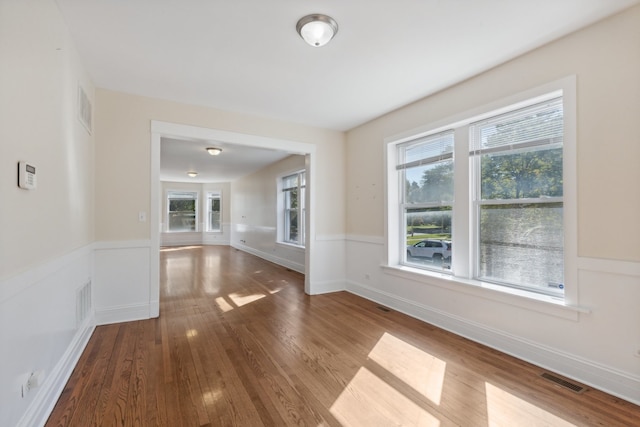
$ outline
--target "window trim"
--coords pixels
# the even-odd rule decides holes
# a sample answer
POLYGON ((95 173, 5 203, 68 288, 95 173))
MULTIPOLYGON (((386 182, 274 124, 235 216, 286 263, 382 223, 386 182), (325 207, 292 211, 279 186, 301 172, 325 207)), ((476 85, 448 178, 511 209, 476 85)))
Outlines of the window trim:
MULTIPOLYGON (((577 240, 577 173, 576 140, 577 105, 576 94, 576 76, 573 75, 487 104, 384 139, 385 153, 385 252, 386 258, 383 271, 431 285, 445 286, 449 289, 468 293, 468 288, 472 287, 473 293, 483 297, 510 303, 535 310, 541 302, 568 307, 572 318, 585 309, 578 307, 577 240), (563 156, 564 190, 564 273, 565 291, 563 299, 493 284, 473 279, 473 261, 470 256, 472 239, 461 245, 454 241, 453 250, 452 275, 414 268, 402 264, 400 241, 396 234, 400 226, 398 203, 400 186, 396 169, 398 144, 454 128, 454 138, 469 140, 468 124, 523 107, 548 100, 562 95, 564 114, 564 152, 563 156)), ((455 234, 462 233, 469 238, 472 227, 473 208, 469 192, 471 176, 468 144, 454 144, 454 160, 470 166, 454 168, 454 194, 465 194, 464 198, 455 196, 452 223, 455 234)))

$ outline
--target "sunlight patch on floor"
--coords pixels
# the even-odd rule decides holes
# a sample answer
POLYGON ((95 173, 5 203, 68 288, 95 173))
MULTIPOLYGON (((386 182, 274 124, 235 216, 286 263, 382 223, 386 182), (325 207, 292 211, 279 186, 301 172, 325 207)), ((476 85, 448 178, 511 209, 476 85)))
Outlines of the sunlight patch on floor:
POLYGON ((576 426, 564 420, 555 415, 521 399, 489 383, 485 383, 487 408, 487 416, 488 426, 546 426, 563 427, 576 426))
POLYGON ((363 366, 356 374, 331 407, 330 411, 343 426, 361 426, 365 427, 398 425, 407 426, 440 426, 440 421, 431 414, 398 391, 363 366))
POLYGON ((436 404, 440 404, 446 369, 446 362, 410 344, 385 332, 369 354, 369 358, 391 373, 425 397, 436 404))
POLYGON ((234 309, 234 307, 225 300, 224 297, 218 297, 214 300, 222 312, 225 313, 234 309))
POLYGON ((240 293, 230 293, 229 297, 237 307, 241 307, 261 299, 265 297, 265 294, 256 294, 244 295, 240 293))
POLYGON ((278 287, 268 291, 271 295, 275 294, 279 292, 283 289, 282 287, 278 287))
POLYGON ((221 397, 222 397, 222 392, 218 390, 214 390, 214 391, 205 392, 202 396, 204 401, 207 406, 211 406, 212 405, 221 397))
POLYGON ((195 329, 188 329, 186 333, 187 338, 193 338, 197 336, 198 335, 198 331, 195 329))

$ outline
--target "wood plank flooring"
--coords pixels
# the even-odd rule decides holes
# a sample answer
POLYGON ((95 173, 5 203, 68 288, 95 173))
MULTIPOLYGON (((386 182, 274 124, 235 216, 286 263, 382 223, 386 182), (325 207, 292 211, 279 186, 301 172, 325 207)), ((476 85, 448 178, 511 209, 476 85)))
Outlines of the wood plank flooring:
POLYGON ((97 327, 46 425, 53 426, 367 426, 640 426, 640 407, 593 389, 578 395, 540 377, 542 369, 467 340, 345 292, 310 297, 304 294, 303 276, 226 246, 163 248, 161 255, 161 315, 156 319, 97 327))

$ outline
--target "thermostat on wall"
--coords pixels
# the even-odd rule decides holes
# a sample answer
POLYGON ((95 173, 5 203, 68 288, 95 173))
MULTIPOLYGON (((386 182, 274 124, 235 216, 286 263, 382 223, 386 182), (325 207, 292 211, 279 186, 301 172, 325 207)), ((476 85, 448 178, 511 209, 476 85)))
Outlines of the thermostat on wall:
POLYGON ((18 164, 18 186, 21 188, 30 190, 32 189, 36 189, 36 167, 25 162, 21 161, 18 164))

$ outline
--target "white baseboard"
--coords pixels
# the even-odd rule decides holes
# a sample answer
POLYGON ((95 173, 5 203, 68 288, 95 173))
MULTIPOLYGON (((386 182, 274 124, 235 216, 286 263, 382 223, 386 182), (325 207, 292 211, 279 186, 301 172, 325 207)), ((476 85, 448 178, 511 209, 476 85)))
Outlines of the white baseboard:
POLYGON ((515 336, 504 333, 441 311, 437 309, 384 292, 353 281, 347 281, 346 290, 354 294, 383 305, 456 334, 557 373, 636 404, 640 406, 640 377, 631 375, 587 360, 573 355, 564 353, 515 336))
POLYGON ((249 253, 258 257, 292 270, 293 270, 302 274, 305 274, 305 266, 301 264, 258 250, 250 247, 249 246, 233 244, 232 247, 239 250, 249 253))
POLYGON ((31 404, 18 423, 17 427, 23 427, 44 426, 51 413, 86 346, 95 329, 95 323, 91 317, 89 317, 75 335, 72 341, 60 360, 55 366, 52 372, 47 375, 45 380, 35 396, 31 404))
POLYGON ((160 301, 158 300, 151 300, 149 306, 149 318, 155 318, 159 317, 160 305, 160 301))
POLYGON ((133 304, 131 305, 127 305, 102 309, 96 309, 95 314, 95 319, 96 325, 102 325, 140 320, 150 319, 150 304, 133 304))
POLYGON ((334 281, 313 282, 311 288, 313 290, 312 295, 317 295, 329 293, 342 291, 346 290, 345 282, 342 280, 336 280, 334 281))

